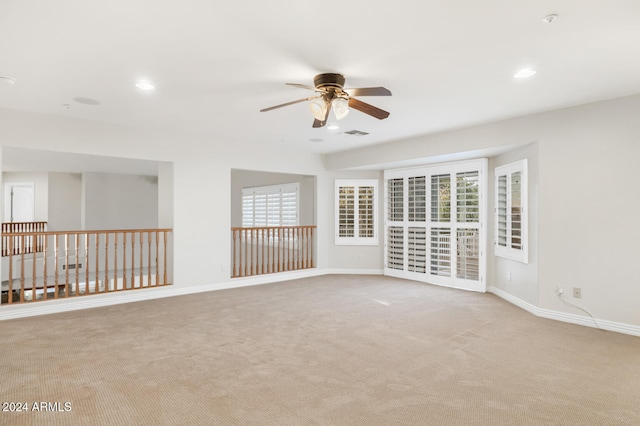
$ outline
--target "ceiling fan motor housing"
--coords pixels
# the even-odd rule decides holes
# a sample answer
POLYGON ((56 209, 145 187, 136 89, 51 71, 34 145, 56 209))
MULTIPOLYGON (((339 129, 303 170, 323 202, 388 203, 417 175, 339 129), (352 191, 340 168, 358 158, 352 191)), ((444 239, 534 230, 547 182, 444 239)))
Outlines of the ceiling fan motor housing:
POLYGON ((334 73, 325 73, 314 76, 314 82, 316 89, 321 90, 319 89, 331 90, 335 91, 337 89, 342 90, 345 82, 345 79, 343 75, 334 73))

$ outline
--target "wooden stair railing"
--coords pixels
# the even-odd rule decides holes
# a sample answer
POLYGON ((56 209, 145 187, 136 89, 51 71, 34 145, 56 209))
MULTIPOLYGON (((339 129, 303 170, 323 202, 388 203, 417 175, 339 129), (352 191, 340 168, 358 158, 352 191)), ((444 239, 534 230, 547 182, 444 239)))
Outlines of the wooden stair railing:
POLYGON ((38 232, 12 232, 1 235, 8 240, 8 276, 2 280, 1 287, 2 291, 1 304, 23 303, 30 301, 64 298, 168 285, 170 276, 168 264, 171 247, 169 240, 172 234, 172 229, 134 229, 132 230, 105 230, 38 232), (40 241, 41 250, 27 250, 30 241, 40 241), (21 249, 14 256, 16 242, 21 249))
POLYGON ((231 277, 234 278, 305 269, 314 268, 314 257, 315 235, 316 226, 285 226, 281 227, 253 227, 249 228, 239 227, 231 227, 232 237, 232 266, 231 277))
MULTIPOLYGON (((2 256, 9 256, 9 237, 4 234, 13 233, 38 232, 46 232, 47 225, 47 221, 40 221, 36 222, 3 222, 1 231, 2 233, 2 256)), ((29 238, 25 239, 24 245, 21 245, 22 241, 20 238, 16 238, 12 243, 12 254, 15 255, 23 253, 41 252, 43 247, 43 237, 37 238, 29 238)))

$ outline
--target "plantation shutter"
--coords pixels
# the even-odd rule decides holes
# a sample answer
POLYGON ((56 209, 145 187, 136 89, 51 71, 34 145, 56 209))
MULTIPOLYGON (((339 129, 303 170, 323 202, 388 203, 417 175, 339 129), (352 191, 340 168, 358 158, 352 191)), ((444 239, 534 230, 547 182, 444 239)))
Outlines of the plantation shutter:
POLYGON ((248 227, 285 226, 294 226, 298 225, 298 203, 299 183, 247 188, 242 189, 242 227, 248 227))
POLYGON ((441 285, 478 291, 486 291, 484 276, 485 265, 483 248, 486 244, 486 231, 483 225, 484 215, 483 204, 486 185, 486 159, 465 162, 427 166, 409 169, 385 171, 385 274, 398 277, 419 280, 441 285))
POLYGON ((527 159, 495 168, 495 218, 494 253, 499 256, 522 262, 528 264, 528 247, 527 238, 528 234, 527 195, 527 159))
POLYGON ((377 197, 377 180, 363 179, 365 180, 337 180, 335 188, 336 197, 335 244, 344 245, 378 245, 377 230, 376 203, 377 197))

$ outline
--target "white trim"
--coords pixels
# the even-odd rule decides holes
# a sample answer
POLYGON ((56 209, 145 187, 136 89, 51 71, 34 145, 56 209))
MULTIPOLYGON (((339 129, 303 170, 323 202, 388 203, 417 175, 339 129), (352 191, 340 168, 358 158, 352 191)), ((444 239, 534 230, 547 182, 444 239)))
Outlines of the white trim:
POLYGON ((551 310, 537 307, 498 288, 490 286, 487 291, 527 311, 536 316, 563 322, 607 330, 636 336, 640 336, 640 326, 636 326, 607 320, 597 319, 597 323, 591 318, 587 316, 578 315, 551 310))
MULTIPOLYGON (((135 291, 114 293, 74 299, 51 300, 41 303, 22 305, 0 306, 0 321, 101 307, 205 292, 259 285, 318 276, 342 274, 367 275, 383 275, 384 271, 380 269, 310 269, 302 271, 292 271, 255 277, 237 278, 227 282, 178 288, 173 285, 159 288, 140 289, 135 291)), ((490 286, 487 291, 539 317, 596 328, 594 321, 588 317, 539 308, 508 293, 498 288, 490 286)), ((624 334, 640 336, 640 326, 621 323, 606 320, 596 319, 599 328, 624 334)))

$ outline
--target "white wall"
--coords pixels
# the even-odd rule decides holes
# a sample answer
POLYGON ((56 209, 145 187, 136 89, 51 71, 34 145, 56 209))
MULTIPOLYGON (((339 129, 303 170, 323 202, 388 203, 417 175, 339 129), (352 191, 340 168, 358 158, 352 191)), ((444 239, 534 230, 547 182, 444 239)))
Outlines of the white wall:
POLYGON ((335 171, 322 174, 322 179, 325 184, 318 194, 318 205, 329 213, 325 218, 325 227, 331 231, 326 235, 328 249, 326 253, 326 261, 329 268, 339 270, 349 270, 378 271, 383 272, 383 252, 384 242, 383 227, 384 223, 383 208, 383 188, 382 171, 335 171), (378 179, 378 200, 377 204, 378 226, 378 244, 374 246, 359 246, 335 245, 335 214, 336 210, 335 197, 335 181, 341 179, 378 179))
MULTIPOLYGON (((498 259, 493 267, 494 273, 489 282, 509 293, 540 308, 577 315, 585 315, 582 311, 564 304, 556 294, 557 287, 562 286, 568 291, 574 286, 582 287, 582 298, 569 300, 588 310, 597 318, 640 327, 640 313, 637 302, 640 298, 636 266, 638 255, 637 243, 640 239, 640 228, 637 224, 637 213, 640 209, 640 197, 636 196, 636 184, 640 179, 640 168, 636 165, 640 154, 640 95, 544 113, 418 138, 328 155, 325 162, 329 168, 336 169, 501 147, 522 146, 521 157, 536 158, 535 150, 523 146, 537 147, 538 187, 530 191, 539 198, 531 200, 538 210, 530 210, 530 222, 538 228, 537 273, 532 268, 506 264, 498 259), (503 276, 507 268, 513 268, 514 276, 511 283, 506 283, 503 276)), ((506 156, 493 163, 507 161, 506 156)), ((532 252, 534 267, 536 253, 532 252)))
POLYGON ((528 215, 529 219, 528 228, 528 263, 524 263, 493 255, 494 227, 494 219, 490 220, 488 226, 488 240, 490 241, 488 257, 488 273, 491 278, 489 284, 535 306, 539 305, 538 294, 538 213, 539 209, 538 192, 539 173, 538 168, 538 142, 521 147, 502 155, 492 158, 489 164, 489 207, 492 212, 495 200, 495 176, 494 171, 496 167, 504 165, 520 160, 527 159, 528 163, 528 215))
POLYGON ((81 229, 81 220, 82 202, 81 198, 82 178, 81 174, 77 173, 71 173, 49 172, 48 177, 49 182, 48 189, 48 202, 49 206, 48 223, 48 231, 55 231, 77 230, 81 229))
POLYGON ((82 173, 82 189, 84 209, 83 229, 92 230, 117 229, 141 229, 156 228, 158 224, 158 178, 154 176, 96 173, 82 173))

